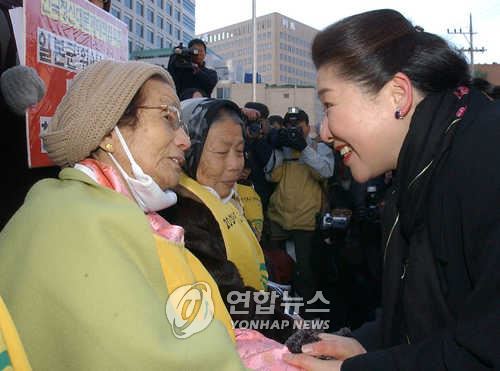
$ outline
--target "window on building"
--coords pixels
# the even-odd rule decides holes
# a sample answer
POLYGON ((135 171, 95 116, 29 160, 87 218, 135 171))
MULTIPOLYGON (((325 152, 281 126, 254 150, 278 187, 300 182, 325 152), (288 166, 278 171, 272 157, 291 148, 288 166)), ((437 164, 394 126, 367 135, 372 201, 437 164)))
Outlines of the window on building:
POLYGON ((216 98, 219 99, 230 99, 231 91, 231 89, 229 88, 220 88, 220 87, 216 89, 216 98))
POLYGON ((131 53, 133 49, 133 43, 130 39, 128 42, 128 52, 131 53))
POLYGON ((183 5, 184 11, 190 13, 194 18, 195 14, 195 5, 194 1, 188 0, 183 0, 183 5))
POLYGON ((132 32, 133 30, 133 22, 131 16, 124 14, 123 19, 123 21, 127 24, 129 32, 132 32))
POLYGON ((170 22, 166 22, 166 29, 171 36, 173 33, 173 28, 171 23, 170 22))
POLYGON ((141 1, 137 1, 136 4, 136 14, 140 16, 144 16, 144 7, 142 2, 141 1))
POLYGON ((159 48, 163 48, 164 46, 164 40, 162 36, 157 36, 156 39, 156 47, 159 48))
POLYGON ((146 34, 146 39, 149 43, 153 44, 154 42, 154 34, 152 30, 151 29, 147 29, 146 34))
POLYGON ((148 22, 153 23, 154 23, 154 11, 152 9, 148 8, 147 9, 147 18, 148 22))
POLYGON ((120 10, 114 7, 112 7, 111 10, 112 15, 117 18, 119 19, 121 18, 121 14, 120 10))
POLYGON ((172 16, 172 12, 173 8, 171 3, 169 2, 171 1, 167 1, 166 4, 166 8, 165 8, 168 15, 171 16, 172 16))
POLYGON ((124 0, 124 3, 125 7, 130 8, 128 9, 133 9, 132 2, 132 0, 124 0))
POLYGON ((164 21, 162 17, 158 15, 157 14, 156 21, 156 26, 161 30, 163 30, 164 25, 164 21))
POLYGON ((164 3, 163 5, 163 0, 156 0, 156 2, 157 6, 161 9, 163 9, 164 3))
POLYGON ((178 28, 177 27, 175 31, 175 35, 177 39, 177 40, 181 40, 181 30, 178 28))
POLYGON ((183 22, 182 22, 184 26, 184 30, 190 33, 194 34, 195 32, 195 24, 194 20, 193 20, 184 14, 184 15, 182 18, 183 22))
POLYGON ((139 43, 136 44, 136 50, 144 50, 144 46, 143 44, 139 42, 139 43))
POLYGON ((181 20, 181 14, 179 10, 177 9, 175 9, 175 18, 179 23, 181 20))
POLYGON ((140 22, 136 22, 135 27, 135 34, 139 37, 143 38, 144 36, 144 27, 142 23, 140 22))

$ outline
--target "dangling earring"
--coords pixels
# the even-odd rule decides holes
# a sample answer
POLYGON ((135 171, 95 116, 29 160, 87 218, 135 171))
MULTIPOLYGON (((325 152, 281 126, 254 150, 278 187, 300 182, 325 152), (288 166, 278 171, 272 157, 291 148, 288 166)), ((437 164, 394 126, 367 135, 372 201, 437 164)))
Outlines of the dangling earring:
POLYGON ((113 152, 113 145, 111 143, 107 143, 105 146, 106 151, 109 152, 113 152))
POLYGON ((401 113, 401 111, 399 107, 395 112, 395 118, 399 120, 399 119, 403 119, 404 117, 401 113))

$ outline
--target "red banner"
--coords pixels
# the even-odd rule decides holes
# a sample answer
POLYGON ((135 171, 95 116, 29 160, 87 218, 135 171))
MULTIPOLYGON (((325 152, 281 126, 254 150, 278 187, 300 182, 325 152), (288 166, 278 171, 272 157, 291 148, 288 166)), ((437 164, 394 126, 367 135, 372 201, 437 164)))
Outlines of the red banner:
POLYGON ((30 167, 48 166, 52 165, 43 148, 40 136, 47 128, 58 104, 64 95, 71 80, 78 71, 93 63, 102 59, 128 60, 128 32, 126 24, 86 0, 31 0, 24 1, 25 47, 25 65, 35 68, 46 85, 46 94, 41 102, 27 111, 28 162, 30 167))

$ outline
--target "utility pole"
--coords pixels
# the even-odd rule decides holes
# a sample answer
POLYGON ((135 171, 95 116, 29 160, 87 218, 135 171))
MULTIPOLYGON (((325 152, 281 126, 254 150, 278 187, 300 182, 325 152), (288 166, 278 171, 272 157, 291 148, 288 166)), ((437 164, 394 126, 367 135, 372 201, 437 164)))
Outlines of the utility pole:
POLYGON ((257 73, 257 33, 256 10, 256 0, 252 0, 252 14, 253 36, 253 60, 252 83, 252 101, 256 102, 256 95, 257 73))
POLYGON ((470 63, 471 75, 475 74, 474 73, 474 52, 485 52, 486 50, 484 47, 480 48, 474 48, 473 39, 473 35, 478 33, 473 32, 472 15, 470 12, 469 23, 469 31, 462 31, 461 27, 459 30, 454 29, 451 32, 450 29, 447 29, 447 33, 451 35, 455 35, 459 34, 463 35, 469 44, 469 48, 460 48, 459 50, 463 52, 470 52, 470 63), (468 34, 469 38, 466 38, 468 34))

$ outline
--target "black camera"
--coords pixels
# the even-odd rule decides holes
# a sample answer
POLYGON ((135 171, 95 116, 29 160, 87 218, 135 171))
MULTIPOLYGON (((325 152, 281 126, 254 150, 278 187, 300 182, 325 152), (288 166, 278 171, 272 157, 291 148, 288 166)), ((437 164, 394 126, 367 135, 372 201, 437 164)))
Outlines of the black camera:
POLYGON ((284 146, 288 147, 295 148, 295 144, 297 143, 300 138, 303 138, 303 133, 301 128, 296 126, 292 126, 290 127, 278 129, 278 142, 280 146, 284 146))
POLYGON ((334 229, 339 230, 343 230, 347 229, 350 223, 351 216, 352 214, 351 210, 347 209, 333 209, 331 213, 327 212, 319 216, 318 224, 321 230, 332 230, 334 229))
POLYGON ((249 134, 252 138, 254 138, 259 135, 260 135, 262 129, 262 125, 260 121, 251 121, 246 124, 249 134))
POLYGON ((199 54, 198 49, 193 47, 189 48, 183 46, 183 43, 180 44, 174 48, 174 53, 171 54, 169 64, 173 63, 174 67, 179 68, 189 68, 189 69, 193 68, 192 61, 192 57, 199 54))

